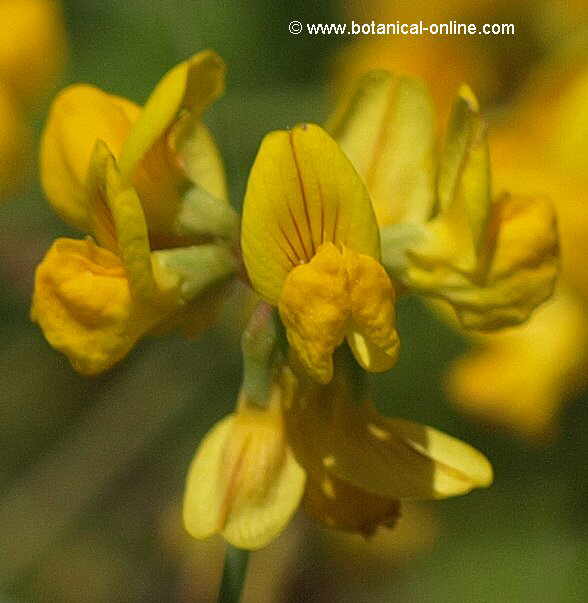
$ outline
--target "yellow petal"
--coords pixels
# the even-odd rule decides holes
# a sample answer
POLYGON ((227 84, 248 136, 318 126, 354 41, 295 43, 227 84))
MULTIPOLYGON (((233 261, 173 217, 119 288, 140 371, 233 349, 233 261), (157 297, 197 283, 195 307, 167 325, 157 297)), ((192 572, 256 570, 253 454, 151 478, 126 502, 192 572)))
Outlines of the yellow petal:
POLYGON ((175 221, 180 209, 183 194, 191 185, 190 178, 203 168, 211 168, 216 172, 205 180, 205 184, 214 186, 224 194, 224 176, 216 148, 209 137, 200 130, 198 124, 204 109, 223 92, 225 67, 221 58, 214 51, 207 50, 199 53, 170 70, 155 87, 125 143, 119 162, 120 169, 123 180, 134 184, 140 196, 152 237, 158 247, 173 246, 179 237, 175 231, 175 221), (200 141, 202 146, 195 147, 200 141))
POLYGON ((286 276, 297 265, 310 261, 321 245, 331 242, 379 259, 379 233, 370 200, 365 187, 349 161, 337 145, 319 126, 304 123, 287 132, 272 132, 264 138, 249 177, 243 212, 242 233, 243 256, 253 287, 270 303, 277 305, 286 276))
POLYGON ((133 302, 124 268, 118 257, 109 251, 96 246, 91 240, 81 241, 66 239, 57 239, 37 269, 31 314, 33 320, 39 323, 49 343, 56 349, 67 355, 74 368, 82 374, 91 375, 97 374, 109 368, 125 356, 139 337, 149 330, 157 317, 138 309, 133 302))
POLYGON ((419 81, 411 78, 395 76, 387 71, 372 71, 361 78, 356 91, 350 101, 341 105, 326 126, 364 180, 371 196, 380 226, 402 222, 423 222, 429 218, 432 212, 434 200, 434 172, 433 155, 435 144, 435 133, 433 105, 425 86, 419 81))
POLYGON ((140 111, 136 105, 125 99, 108 94, 95 87, 84 85, 74 85, 61 92, 53 102, 41 141, 40 163, 42 185, 51 204, 64 220, 83 231, 89 232, 91 228, 91 220, 88 215, 85 185, 89 164, 94 147, 98 139, 103 140, 114 155, 118 156, 134 122, 140 111))
POLYGON ((196 538, 203 539, 220 532, 235 547, 252 550, 262 548, 276 538, 285 527, 298 507, 304 490, 305 474, 293 457, 286 444, 280 415, 275 410, 246 409, 225 418, 212 429, 202 442, 189 470, 184 500, 184 523, 189 533, 196 538))
POLYGON ((98 141, 94 149, 88 174, 87 191, 89 210, 94 226, 93 230, 100 243, 121 257, 133 295, 146 300, 153 300, 156 293, 156 287, 152 271, 150 246, 146 223, 140 200, 133 188, 123 183, 114 158, 107 147, 102 141, 98 141))
POLYGON ((399 339, 395 327, 395 293, 391 282, 383 267, 371 257, 344 251, 344 255, 349 285, 351 312, 353 327, 347 338, 356 358, 365 370, 372 372, 381 372, 390 369, 396 362, 399 351, 399 339))
POLYGON ((308 478, 304 498, 304 509, 310 515, 332 528, 358 533, 367 537, 372 535, 379 526, 394 527, 400 515, 400 504, 398 500, 390 499, 367 493, 325 473, 322 477, 316 479, 308 478))
POLYGON ((350 303, 347 276, 342 256, 331 242, 320 247, 318 252, 309 263, 295 268, 287 275, 279 305, 280 314, 287 331, 288 340, 304 367, 313 378, 322 383, 328 383, 331 379, 333 370, 332 355, 335 348, 341 344, 345 335, 347 321, 350 314, 350 303))
POLYGON ((397 419, 388 419, 381 416, 369 404, 359 405, 351 396, 351 384, 343 381, 337 372, 332 382, 327 386, 306 387, 295 397, 285 413, 289 441, 298 460, 309 474, 314 475, 325 471, 355 487, 377 496, 394 499, 409 498, 421 499, 446 497, 465 493, 476 487, 487 486, 492 480, 492 467, 483 455, 468 445, 429 427, 397 419))
POLYGON ((221 58, 212 50, 206 50, 196 54, 174 67, 162 78, 153 91, 143 109, 140 117, 125 144, 120 160, 120 168, 123 178, 130 179, 137 166, 147 152, 164 134, 173 123, 182 109, 187 109, 194 119, 198 119, 209 104, 223 93, 225 66, 221 58))
POLYGON ((488 280, 493 282, 512 274, 525 265, 536 266, 546 262, 555 263, 558 243, 557 236, 556 218, 552 204, 548 199, 513 196, 503 198, 498 202, 494 204, 492 217, 496 226, 497 233, 494 253, 488 274, 488 280))

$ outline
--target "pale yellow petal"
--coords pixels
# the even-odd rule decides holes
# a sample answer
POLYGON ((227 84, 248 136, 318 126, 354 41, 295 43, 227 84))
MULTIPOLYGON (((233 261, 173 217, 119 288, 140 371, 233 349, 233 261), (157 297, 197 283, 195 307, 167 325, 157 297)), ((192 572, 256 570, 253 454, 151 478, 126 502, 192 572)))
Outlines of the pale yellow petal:
POLYGON ((199 53, 176 66, 165 75, 154 89, 125 143, 119 162, 121 176, 124 182, 134 185, 141 200, 154 247, 161 248, 180 245, 186 241, 195 243, 199 236, 179 231, 177 221, 186 192, 196 184, 201 187, 205 184, 221 192, 222 197, 214 200, 223 205, 222 199, 226 193, 224 189, 224 176, 218 152, 210 138, 199 126, 202 113, 224 90, 225 65, 217 54, 208 50, 199 53), (192 182, 190 178, 203 170, 208 169, 215 171, 207 176, 204 183, 192 182))
POLYGON ((262 548, 274 540, 285 527, 298 507, 304 490, 305 473, 295 461, 284 440, 281 419, 274 411, 258 410, 241 411, 224 419, 215 426, 202 442, 189 471, 184 502, 184 521, 188 532, 197 538, 204 538, 219 532, 235 547, 252 550, 262 548))
POLYGON ((557 275, 559 247, 556 221, 552 205, 547 200, 540 198, 514 197, 504 195, 492 204, 486 242, 478 257, 476 269, 466 273, 454 261, 455 255, 447 229, 444 236, 439 228, 429 230, 430 238, 421 244, 417 244, 408 254, 408 267, 405 274, 398 277, 407 285, 424 294, 443 299, 451 304, 464 328, 479 330, 490 330, 518 324, 527 320, 535 308, 551 296, 557 275))
POLYGON ((228 517, 223 534, 227 541, 236 547, 251 550, 263 548, 273 541, 284 529, 288 524, 299 506, 304 492, 305 478, 305 472, 296 461, 289 449, 285 455, 278 476, 275 476, 261 500, 250 498, 241 502, 228 517))
POLYGON ((227 499, 228 480, 223 479, 223 453, 231 434, 234 420, 234 415, 229 415, 216 424, 208 433, 202 441, 190 466, 184 495, 183 514, 185 528, 194 538, 204 539, 222 531, 225 523, 227 511, 227 499))
POLYGON ((469 445, 455 438, 433 428, 397 418, 384 418, 370 408, 373 423, 368 423, 368 429, 373 436, 379 439, 387 437, 385 433, 390 433, 415 453, 432 462, 434 468, 433 472, 432 489, 436 497, 445 497, 464 493, 478 487, 488 487, 493 482, 493 470, 487 458, 477 450, 469 445))
POLYGON ((478 102, 470 88, 462 84, 455 101, 444 145, 439 161, 438 190, 440 209, 443 216, 439 219, 451 224, 454 237, 456 229, 460 231, 459 246, 455 240, 455 260, 463 270, 475 270, 478 250, 486 242, 484 237, 491 209, 491 188, 490 159, 485 124, 479 114, 478 102))
POLYGON ((349 161, 337 145, 319 126, 304 123, 288 132, 273 132, 266 136, 262 143, 249 177, 243 212, 242 235, 242 246, 245 264, 253 286, 268 302, 277 305, 284 282, 289 272, 298 265, 310 261, 321 245, 331 242, 379 259, 379 233, 370 200, 365 187, 349 161))
POLYGON ((398 356, 399 344, 392 348, 389 353, 377 345, 362 332, 353 329, 347 332, 346 337, 347 342, 352 351, 355 358, 362 368, 367 371, 377 373, 386 371, 392 368, 395 364, 398 356))
POLYGON ((178 124, 178 128, 171 132, 170 144, 182 170, 192 182, 196 183, 216 199, 224 201, 228 199, 227 185, 224 167, 220 152, 209 129, 202 123, 191 118, 181 120, 178 124))
POLYGON ((340 106, 325 126, 332 134, 364 180, 374 203, 374 207, 380 226, 402 222, 423 222, 431 216, 434 200, 434 174, 433 154, 435 145, 435 128, 432 102, 426 88, 419 80, 397 76, 385 71, 372 71, 362 77, 352 98, 340 106))
MULTIPOLYGON (((334 66, 336 70, 334 84, 337 93, 342 96, 353 92, 354 83, 367 72, 378 69, 422 79, 428 87, 438 114, 444 117, 448 115, 455 92, 463 81, 468 82, 483 99, 495 98, 500 88, 501 79, 492 56, 471 36, 368 35, 351 37, 350 42, 335 57, 334 66)), ((440 23, 456 18, 456 13, 451 10, 452 3, 419 2, 418 13, 411 2, 387 2, 384 10, 388 12, 387 16, 381 15, 380 23, 411 23, 415 16, 424 21, 440 23), (448 16, 427 19, 423 14, 424 9, 449 9, 448 16), (409 20, 405 20, 400 11, 404 11, 404 15, 410 14, 409 20)), ((376 15, 373 2, 366 3, 354 2, 354 13, 360 7, 364 9, 364 17, 352 17, 358 22, 369 23, 376 15)))

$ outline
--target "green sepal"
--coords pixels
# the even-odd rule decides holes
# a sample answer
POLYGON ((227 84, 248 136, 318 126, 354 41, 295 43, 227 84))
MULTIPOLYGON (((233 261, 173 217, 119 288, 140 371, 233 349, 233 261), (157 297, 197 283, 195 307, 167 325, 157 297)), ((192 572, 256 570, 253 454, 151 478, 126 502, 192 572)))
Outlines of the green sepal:
POLYGON ((278 355, 279 337, 279 319, 275 309, 265 302, 261 302, 255 309, 243 334, 241 340, 244 367, 242 391, 249 402, 264 407, 269 403, 271 385, 274 379, 276 360, 278 355))
POLYGON ((382 264, 390 276, 397 281, 404 282, 411 260, 407 252, 412 249, 416 248, 424 241, 427 236, 427 232, 426 227, 418 224, 404 223, 384 227, 380 231, 382 250, 381 260, 382 264))
POLYGON ((198 185, 193 185, 184 195, 175 222, 175 230, 177 235, 191 239, 220 239, 232 242, 237 242, 239 233, 239 218, 237 213, 228 203, 213 196, 198 185))
POLYGON ((235 274, 238 268, 238 263, 232 252, 225 246, 213 244, 204 244, 196 246, 184 247, 166 250, 159 250, 152 253, 155 274, 161 285, 167 289, 175 287, 184 302, 189 303, 209 289, 220 284, 235 274))

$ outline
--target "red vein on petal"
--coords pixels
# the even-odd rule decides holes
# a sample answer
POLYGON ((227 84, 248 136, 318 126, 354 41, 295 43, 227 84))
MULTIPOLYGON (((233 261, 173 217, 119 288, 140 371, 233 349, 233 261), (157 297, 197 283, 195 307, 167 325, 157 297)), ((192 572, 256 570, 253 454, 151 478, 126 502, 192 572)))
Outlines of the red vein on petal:
POLYGON ((293 134, 291 130, 289 138, 294 163, 299 184, 303 205, 309 233, 312 253, 312 257, 317 253, 314 245, 314 239, 306 194, 301 173, 296 150, 293 140, 293 134))

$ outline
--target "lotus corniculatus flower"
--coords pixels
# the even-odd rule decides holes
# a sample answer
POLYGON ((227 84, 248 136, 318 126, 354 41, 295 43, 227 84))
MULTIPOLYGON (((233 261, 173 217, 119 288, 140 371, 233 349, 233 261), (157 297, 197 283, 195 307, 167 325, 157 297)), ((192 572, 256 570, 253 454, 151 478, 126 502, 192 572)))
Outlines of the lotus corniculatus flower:
POLYGON ((485 124, 480 115, 477 101, 467 86, 460 87, 441 153, 435 153, 435 130, 431 103, 423 84, 409 78, 398 78, 386 72, 373 72, 363 78, 354 98, 336 112, 328 127, 364 178, 376 206, 382 229, 382 261, 389 273, 407 289, 450 304, 464 328, 484 331, 518 324, 528 319, 532 311, 552 295, 558 266, 558 239, 553 207, 548 199, 538 196, 512 195, 508 192, 492 193, 490 163, 485 124))
POLYGON ((292 348, 308 372, 319 382, 328 383, 332 376, 332 353, 346 338, 360 364, 368 371, 388 370, 395 362, 399 351, 394 316, 395 289, 380 262, 380 243, 377 225, 367 190, 351 164, 334 141, 317 125, 303 124, 288 131, 270 133, 263 141, 250 174, 243 212, 242 237, 243 258, 253 287, 268 303, 278 307, 292 348))
POLYGON ((122 98, 112 96, 90 86, 71 86, 55 100, 44 134, 41 153, 42 179, 49 200, 66 221, 92 236, 85 240, 57 239, 37 269, 32 314, 52 346, 66 354, 77 371, 90 375, 102 372, 124 357, 142 335, 180 325, 191 335, 209 324, 220 301, 222 285, 237 269, 232 250, 236 217, 226 201, 222 168, 215 145, 199 119, 203 108, 223 90, 224 64, 212 51, 204 51, 175 67, 159 83, 143 109, 122 98))

